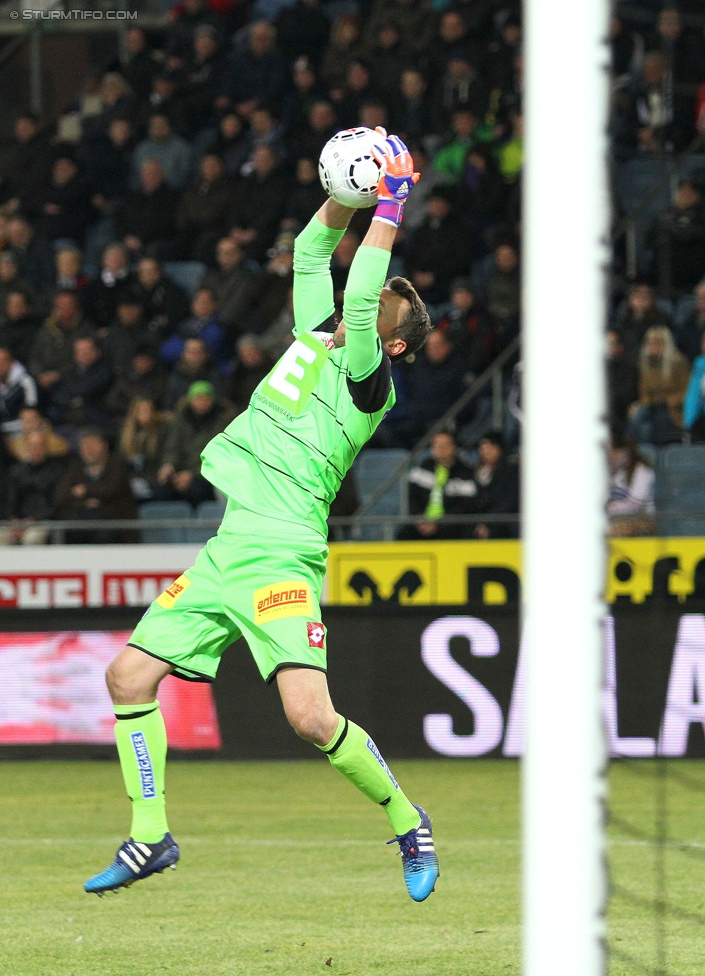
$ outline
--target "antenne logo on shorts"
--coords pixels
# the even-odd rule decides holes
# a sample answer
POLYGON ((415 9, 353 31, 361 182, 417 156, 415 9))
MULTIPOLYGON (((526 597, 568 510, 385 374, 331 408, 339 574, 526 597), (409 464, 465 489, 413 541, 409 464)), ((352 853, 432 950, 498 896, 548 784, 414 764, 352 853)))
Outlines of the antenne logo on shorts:
POLYGON ((302 616, 309 616, 312 612, 312 602, 310 585, 302 581, 289 581, 266 586, 254 592, 254 623, 264 623, 285 617, 302 616))
POLYGON ((143 732, 139 731, 134 731, 130 736, 137 761, 140 774, 142 799, 151 799, 156 797, 156 791, 154 773, 151 759, 144 736, 143 732))
POLYGON ((168 609, 173 606, 187 588, 191 585, 191 581, 185 575, 181 575, 162 593, 157 597, 156 602, 163 608, 168 609))

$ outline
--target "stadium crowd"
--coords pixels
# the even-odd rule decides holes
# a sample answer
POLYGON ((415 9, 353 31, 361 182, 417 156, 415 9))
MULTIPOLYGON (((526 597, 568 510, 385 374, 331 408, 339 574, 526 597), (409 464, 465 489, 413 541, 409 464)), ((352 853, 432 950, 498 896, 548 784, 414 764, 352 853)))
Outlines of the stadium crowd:
MULTIPOLYGON (((408 142, 421 178, 407 204, 390 269, 412 280, 437 325, 423 353, 393 368, 398 399, 372 446, 411 448, 520 332, 520 233, 523 129, 521 4, 516 0, 260 0, 247 4, 186 0, 170 11, 168 28, 149 36, 137 26, 126 31, 124 56, 89 77, 67 113, 49 130, 30 111, 18 114, 12 142, 0 155, 0 516, 10 519, 134 517, 140 501, 183 499, 195 506, 214 495, 200 473, 200 451, 246 405, 254 389, 291 340, 293 239, 324 199, 316 164, 323 145, 339 128, 383 125, 408 142)), ((661 444, 687 436, 705 440, 705 284, 705 177, 684 179, 653 234, 654 269, 667 248, 673 293, 657 298, 652 279, 635 282, 615 301, 609 336, 610 421, 616 434, 661 444)), ((612 138, 616 157, 680 152, 705 127, 705 35, 669 4, 645 27, 614 15, 611 32, 614 75, 612 138)), ((437 475, 444 462, 410 472, 411 485, 434 498, 414 501, 419 515, 441 499, 442 511, 516 511, 518 480, 500 435, 481 439, 491 424, 483 400, 459 416, 459 444, 477 450, 460 476, 437 475), (499 462, 503 489, 490 501, 482 482, 499 462), (476 491, 457 487, 467 474, 476 491)), ((338 308, 353 255, 372 215, 360 210, 334 254, 333 273, 338 308)), ((26 521, 2 532, 5 542, 44 541, 26 521)), ((519 424, 506 429, 509 455, 517 447, 519 424)), ((475 534, 510 531, 477 526, 475 534)))

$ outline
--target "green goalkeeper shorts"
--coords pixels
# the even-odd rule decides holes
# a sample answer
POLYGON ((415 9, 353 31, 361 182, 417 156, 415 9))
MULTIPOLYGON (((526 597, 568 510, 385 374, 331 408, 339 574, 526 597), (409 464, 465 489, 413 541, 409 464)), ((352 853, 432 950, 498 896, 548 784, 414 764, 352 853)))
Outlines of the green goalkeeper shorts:
POLYGON ((156 599, 138 624, 128 643, 174 666, 174 675, 188 680, 213 681, 223 652, 241 636, 245 637, 262 676, 270 683, 282 667, 299 666, 326 671, 326 631, 321 621, 320 602, 327 552, 327 542, 311 531, 298 534, 296 525, 259 516, 230 503, 217 535, 210 539, 191 567, 156 599))

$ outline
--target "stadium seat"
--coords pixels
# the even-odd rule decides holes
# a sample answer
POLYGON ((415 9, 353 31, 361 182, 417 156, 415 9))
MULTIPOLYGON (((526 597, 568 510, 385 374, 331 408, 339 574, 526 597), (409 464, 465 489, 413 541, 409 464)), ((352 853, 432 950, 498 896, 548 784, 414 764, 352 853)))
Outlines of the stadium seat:
POLYGON ((150 501, 139 505, 139 515, 140 519, 171 520, 181 519, 184 523, 183 527, 150 528, 141 530, 142 541, 146 543, 183 543, 188 541, 188 523, 192 514, 192 507, 185 501, 150 501))
MULTIPOLYGON (((354 470, 360 501, 363 506, 371 496, 377 487, 384 482, 400 463, 408 458, 409 451, 401 449, 392 449, 380 450, 368 449, 361 452, 354 464, 354 470)), ((404 515, 408 513, 408 493, 406 477, 402 477, 390 487, 365 515, 404 515)), ((385 539, 385 525, 362 525, 359 538, 371 541, 385 539)))
POLYGON ((661 517, 658 521, 658 531, 661 536, 705 536, 705 445, 685 445, 675 444, 662 449, 658 453, 656 464, 656 510, 661 517), (684 513, 685 517, 681 517, 678 513, 684 513))
POLYGON ((190 298, 192 298, 204 277, 207 271, 206 265, 198 261, 172 261, 164 263, 164 270, 172 280, 186 291, 190 298))
MULTIPOLYGON (((225 512, 226 502, 219 501, 205 501, 198 505, 195 515, 196 519, 216 519, 221 520, 225 512)), ((217 533, 217 525, 210 528, 204 528, 192 527, 187 529, 188 541, 194 543, 204 544, 217 533)))

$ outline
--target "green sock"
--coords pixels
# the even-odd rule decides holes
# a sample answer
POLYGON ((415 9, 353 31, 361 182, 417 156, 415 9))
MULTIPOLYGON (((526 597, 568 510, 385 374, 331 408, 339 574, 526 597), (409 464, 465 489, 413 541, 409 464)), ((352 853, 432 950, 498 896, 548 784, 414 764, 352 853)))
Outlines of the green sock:
POLYGON ((340 716, 335 735, 327 745, 319 748, 328 755, 331 764, 369 799, 383 806, 392 828, 398 836, 419 826, 420 816, 398 785, 373 741, 362 728, 340 716))
POLYGON ((166 731, 158 700, 147 704, 113 706, 116 716, 115 737, 124 780, 128 795, 132 802, 132 816, 131 839, 150 844, 161 840, 168 830, 165 807, 165 773, 167 746, 166 731))

